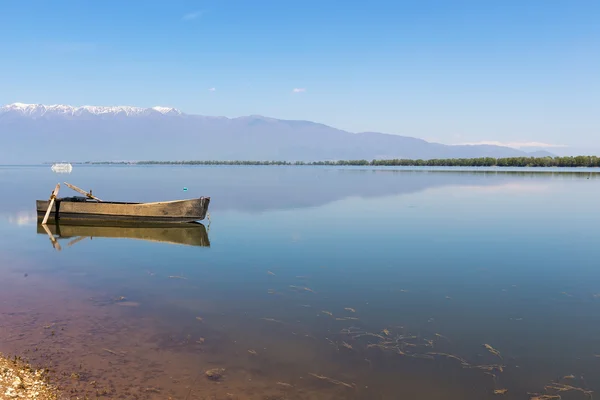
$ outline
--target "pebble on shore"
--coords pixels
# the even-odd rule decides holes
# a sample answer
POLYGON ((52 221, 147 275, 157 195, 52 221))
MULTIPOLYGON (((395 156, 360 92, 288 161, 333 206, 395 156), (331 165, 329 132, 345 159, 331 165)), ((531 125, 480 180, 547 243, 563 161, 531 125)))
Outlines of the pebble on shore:
POLYGON ((59 399, 58 392, 55 388, 47 383, 44 379, 45 375, 43 370, 35 370, 31 368, 24 362, 18 359, 9 359, 0 354, 0 399, 24 399, 47 400, 55 400, 59 399))

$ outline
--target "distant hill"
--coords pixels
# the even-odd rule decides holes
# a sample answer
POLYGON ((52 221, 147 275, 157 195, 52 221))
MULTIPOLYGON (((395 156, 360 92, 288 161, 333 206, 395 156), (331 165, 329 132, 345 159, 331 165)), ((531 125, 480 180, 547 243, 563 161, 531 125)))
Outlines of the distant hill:
POLYGON ((529 156, 534 157, 556 157, 556 155, 547 151, 540 150, 542 151, 538 151, 528 152, 529 156))
POLYGON ((0 107, 0 163, 8 164, 23 163, 36 163, 59 160, 70 161, 151 160, 265 160, 310 161, 350 159, 381 159, 398 158, 421 159, 443 158, 508 157, 530 156, 531 154, 513 148, 490 145, 444 145, 410 137, 373 132, 352 133, 311 121, 282 120, 255 115, 235 118, 217 117, 185 114, 174 108, 161 107, 145 108, 53 105, 52 106, 16 103, 0 107))

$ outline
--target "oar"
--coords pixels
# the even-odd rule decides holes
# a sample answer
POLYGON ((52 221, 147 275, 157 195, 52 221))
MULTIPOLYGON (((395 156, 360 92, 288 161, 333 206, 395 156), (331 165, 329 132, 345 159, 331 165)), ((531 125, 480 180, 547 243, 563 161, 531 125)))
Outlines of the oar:
POLYGON ((58 194, 60 186, 60 183, 58 183, 55 188, 51 195, 49 205, 43 220, 42 225, 46 224, 55 201, 55 199, 58 194))
POLYGON ((61 251, 61 247, 57 240, 51 232, 47 226, 48 225, 43 224, 41 225, 46 232, 49 237, 51 242, 53 246, 57 251, 61 251))
POLYGON ((76 238, 67 243, 67 246, 71 246, 75 244, 76 243, 88 238, 88 236, 80 236, 76 238))
POLYGON ((102 200, 92 195, 91 191, 91 189, 89 193, 78 187, 74 185, 64 182, 66 186, 67 186, 75 191, 76 191, 86 196, 86 197, 94 199, 100 202, 102 202, 102 200))

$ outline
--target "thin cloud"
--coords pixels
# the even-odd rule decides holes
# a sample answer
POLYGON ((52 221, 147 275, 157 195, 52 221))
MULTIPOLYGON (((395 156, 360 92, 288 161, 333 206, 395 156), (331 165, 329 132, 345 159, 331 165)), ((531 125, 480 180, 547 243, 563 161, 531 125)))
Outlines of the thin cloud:
POLYGON ((568 145, 560 144, 555 144, 539 142, 511 142, 489 141, 480 141, 478 142, 471 142, 455 144, 456 145, 491 145, 508 147, 517 148, 538 147, 545 148, 558 148, 569 147, 568 145))
POLYGON ((198 18, 202 15, 203 12, 201 11, 195 11, 185 14, 182 18, 182 19, 187 21, 194 20, 198 18))
POLYGON ((295 88, 291 91, 294 93, 301 93, 306 92, 306 89, 304 88, 295 88))
POLYGON ((209 88, 208 91, 212 92, 216 91, 216 88, 212 87, 213 88, 209 88))

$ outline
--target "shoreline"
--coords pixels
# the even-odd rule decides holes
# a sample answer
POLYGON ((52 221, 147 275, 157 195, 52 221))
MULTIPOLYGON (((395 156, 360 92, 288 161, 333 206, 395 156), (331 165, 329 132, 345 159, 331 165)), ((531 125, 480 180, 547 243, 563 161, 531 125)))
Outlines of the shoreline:
POLYGON ((10 358, 0 353, 0 398, 5 399, 25 399, 48 400, 57 400, 61 397, 58 389, 49 382, 48 370, 44 369, 33 369, 30 364, 17 356, 10 358))
MULTIPOLYGON (((511 157, 489 157, 447 158, 413 159, 406 158, 358 159, 316 160, 308 161, 298 160, 294 161, 288 160, 181 160, 132 160, 104 161, 76 161, 68 164, 73 165, 195 165, 216 166, 220 165, 233 166, 338 166, 379 167, 447 167, 454 168, 458 167, 477 168, 584 168, 600 168, 600 157, 593 155, 577 155, 579 156, 511 157)), ((47 161, 42 165, 50 165, 55 163, 47 161)))
POLYGON ((75 162, 76 165, 205 165, 250 166, 347 166, 370 167, 445 167, 454 168, 458 167, 477 168, 563 168, 600 168, 600 156, 580 155, 579 156, 549 157, 499 157, 447 158, 417 159, 400 158, 390 159, 376 159, 368 160, 364 159, 348 160, 296 161, 276 160, 163 160, 95 161, 75 162))

